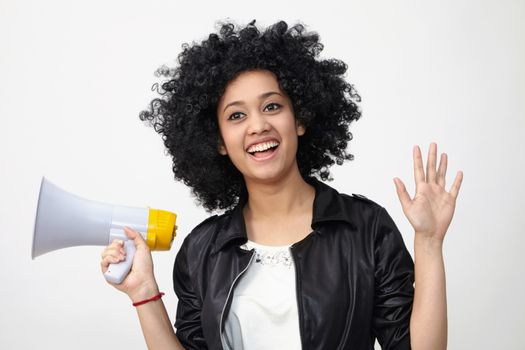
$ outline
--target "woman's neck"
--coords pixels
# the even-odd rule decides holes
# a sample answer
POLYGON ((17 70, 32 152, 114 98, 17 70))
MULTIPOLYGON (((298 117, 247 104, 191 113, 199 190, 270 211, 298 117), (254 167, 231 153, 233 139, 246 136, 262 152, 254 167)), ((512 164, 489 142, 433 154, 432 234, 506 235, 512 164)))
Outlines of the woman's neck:
POLYGON ((311 224, 313 212, 313 204, 315 196, 315 189, 303 180, 298 169, 290 175, 274 182, 258 183, 246 181, 248 193, 248 201, 243 210, 248 238, 256 243, 275 246, 292 244, 301 240, 311 232, 311 224))
POLYGON ((246 181, 246 185, 248 193, 248 201, 244 210, 245 216, 249 216, 252 220, 259 220, 281 218, 291 215, 296 215, 305 211, 311 212, 316 190, 304 180, 298 171, 292 171, 289 176, 284 177, 278 181, 272 182, 264 182, 246 181))

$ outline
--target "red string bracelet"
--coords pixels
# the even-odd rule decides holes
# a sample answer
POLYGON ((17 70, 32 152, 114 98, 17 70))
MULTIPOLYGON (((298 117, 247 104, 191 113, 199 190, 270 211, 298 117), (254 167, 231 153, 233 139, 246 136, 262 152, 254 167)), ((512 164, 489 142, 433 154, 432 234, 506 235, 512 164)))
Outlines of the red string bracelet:
POLYGON ((141 301, 135 302, 132 305, 135 307, 148 303, 148 302, 157 300, 163 298, 161 297, 165 295, 165 293, 161 292, 160 293, 152 297, 141 301))

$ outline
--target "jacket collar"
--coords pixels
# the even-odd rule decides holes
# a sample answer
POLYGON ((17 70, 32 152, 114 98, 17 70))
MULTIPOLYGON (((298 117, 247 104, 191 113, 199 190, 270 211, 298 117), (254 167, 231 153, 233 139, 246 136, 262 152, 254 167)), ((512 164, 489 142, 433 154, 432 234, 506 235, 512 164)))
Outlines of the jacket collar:
MULTIPOLYGON (((320 223, 334 221, 342 221, 352 224, 349 214, 345 208, 343 199, 338 191, 314 178, 309 178, 305 180, 315 188, 315 197, 313 205, 313 214, 311 227, 315 230, 320 223)), ((213 251, 219 251, 227 245, 234 242, 238 242, 240 244, 244 244, 247 240, 246 228, 243 214, 243 210, 248 198, 246 191, 240 197, 239 202, 236 207, 226 214, 229 218, 224 223, 220 229, 216 241, 216 245, 213 251)))

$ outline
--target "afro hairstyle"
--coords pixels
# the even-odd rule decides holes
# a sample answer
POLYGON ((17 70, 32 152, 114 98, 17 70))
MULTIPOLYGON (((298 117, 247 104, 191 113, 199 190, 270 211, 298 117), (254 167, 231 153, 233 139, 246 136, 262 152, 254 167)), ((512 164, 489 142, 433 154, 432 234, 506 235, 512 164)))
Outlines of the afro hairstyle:
POLYGON ((315 176, 323 180, 331 180, 329 169, 334 163, 340 165, 346 160, 352 160, 354 156, 346 151, 347 145, 352 138, 349 128, 351 122, 360 118, 361 112, 357 105, 361 100, 352 85, 343 79, 348 66, 340 60, 318 58, 323 46, 317 33, 309 31, 301 23, 289 27, 285 21, 280 21, 261 31, 253 21, 242 28, 229 22, 219 24, 218 32, 209 34, 208 38, 199 43, 183 44, 176 67, 161 66, 155 74, 166 79, 161 83, 152 85, 159 95, 150 102, 147 109, 140 113, 140 119, 161 135, 168 154, 172 157, 174 177, 190 187, 198 202, 208 211, 230 209, 237 204, 242 193, 246 190, 243 177, 227 156, 218 153, 220 138, 216 110, 220 99, 228 83, 245 70, 267 70, 275 75, 280 87, 292 101, 295 117, 306 129, 306 133, 299 137, 297 160, 301 175, 305 178, 315 176))

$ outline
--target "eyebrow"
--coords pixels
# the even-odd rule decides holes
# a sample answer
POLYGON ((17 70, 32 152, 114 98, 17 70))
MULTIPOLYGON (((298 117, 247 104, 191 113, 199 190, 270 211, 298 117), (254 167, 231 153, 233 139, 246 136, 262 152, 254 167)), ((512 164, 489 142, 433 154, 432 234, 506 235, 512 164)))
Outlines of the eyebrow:
MULTIPOLYGON (((278 92, 272 91, 261 94, 261 95, 258 96, 259 100, 265 99, 266 98, 272 95, 276 94, 282 96, 282 94, 278 92)), ((238 105, 243 105, 244 103, 245 102, 238 100, 240 101, 234 101, 228 104, 224 107, 223 112, 229 107, 231 106, 238 105)))

